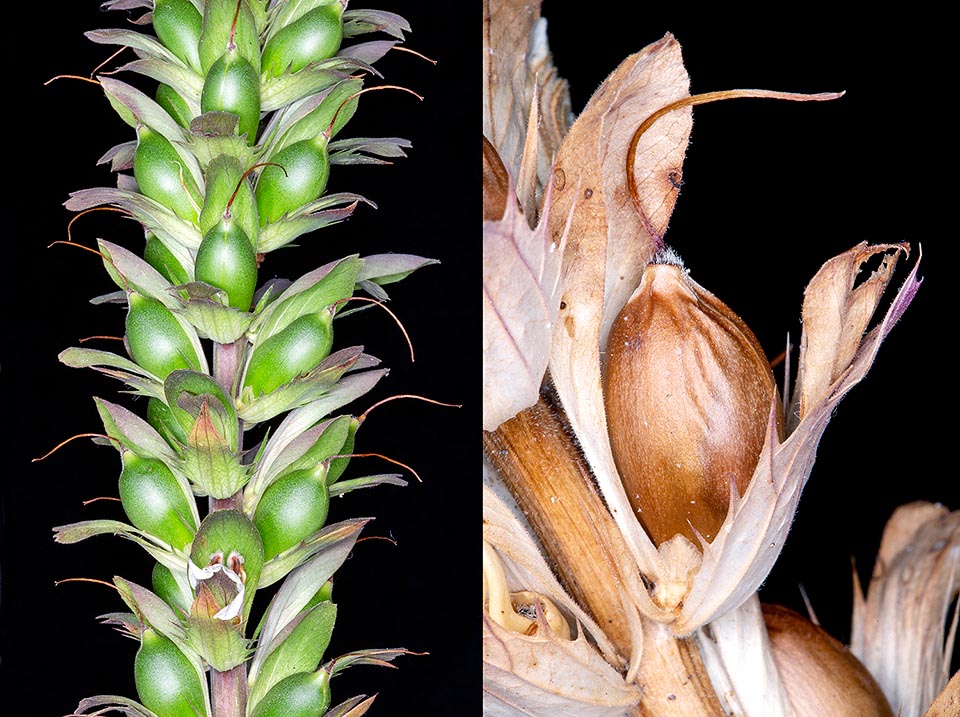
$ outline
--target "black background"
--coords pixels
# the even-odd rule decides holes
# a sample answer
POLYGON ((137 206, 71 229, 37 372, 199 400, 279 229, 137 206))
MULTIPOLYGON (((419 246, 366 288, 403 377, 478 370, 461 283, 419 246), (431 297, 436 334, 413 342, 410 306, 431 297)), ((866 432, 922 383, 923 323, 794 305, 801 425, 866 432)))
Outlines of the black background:
MULTIPOLYGON (((945 18, 921 17, 918 11, 861 15, 810 4, 710 14, 681 3, 639 11, 546 0, 543 9, 557 66, 571 84, 575 110, 624 57, 672 31, 682 45, 693 92, 746 87, 808 92, 846 90, 838 102, 808 104, 746 99, 697 108, 682 190, 666 239, 683 256, 695 280, 719 296, 748 322, 770 355, 780 352, 787 332, 799 338, 802 289, 824 261, 860 242, 908 242, 924 251, 921 292, 882 348, 870 375, 845 398, 824 437, 785 551, 762 590, 761 597, 804 611, 798 587, 803 584, 824 627, 843 641, 849 638, 852 559, 866 579, 886 520, 897 504, 926 499, 960 507, 954 448, 953 311, 955 134, 947 100, 954 86, 955 60, 945 18)), ((414 466, 424 482, 352 494, 336 507, 339 516, 375 515, 367 534, 395 538, 362 542, 338 575, 339 622, 330 654, 377 646, 401 646, 431 654, 397 660, 398 670, 354 667, 333 683, 335 700, 360 692, 380 694, 373 715, 460 715, 480 712, 477 527, 476 432, 480 409, 479 300, 480 243, 476 224, 479 37, 473 17, 456 3, 377 3, 405 15, 414 27, 408 46, 438 60, 436 66, 397 52, 380 64, 388 82, 406 85, 427 96, 422 104, 405 95, 371 94, 350 126, 350 133, 408 137, 415 143, 409 157, 390 167, 335 168, 330 187, 362 192, 380 204, 270 260, 269 271, 292 276, 350 252, 406 251, 442 259, 391 290, 392 305, 414 340, 417 362, 410 364, 402 338, 387 317, 368 311, 338 327, 338 341, 361 341, 393 370, 369 399, 410 392, 464 405, 459 410, 399 401, 376 410, 360 434, 362 446, 414 466)), ((100 429, 91 395, 117 400, 118 383, 58 364, 56 354, 85 336, 121 332, 122 310, 88 305, 88 298, 113 289, 95 256, 70 247, 44 248, 64 236, 69 214, 60 206, 71 190, 112 183, 112 175, 94 162, 110 146, 133 137, 95 87, 72 79, 41 85, 56 73, 87 74, 112 51, 85 41, 83 31, 122 24, 121 13, 100 14, 95 3, 71 2, 10 26, 5 91, 6 185, 3 192, 7 324, 0 371, 9 443, 4 462, 0 666, 5 701, 39 715, 65 715, 84 696, 101 693, 134 694, 131 665, 136 645, 96 623, 96 615, 123 607, 108 587, 53 582, 79 576, 147 582, 150 564, 142 550, 117 538, 101 537, 71 547, 53 544, 50 527, 110 513, 110 504, 81 502, 116 490, 117 454, 81 440, 44 462, 29 462, 72 434, 100 429)), ((98 236, 133 247, 140 233, 131 223, 102 212, 78 220, 73 238, 90 246, 98 236)))
MULTIPOLYGON (((413 400, 398 400, 375 409, 358 434, 357 450, 381 453, 413 468, 421 477, 404 488, 385 486, 351 494, 332 503, 330 520, 375 515, 362 535, 391 537, 360 542, 336 577, 337 624, 328 657, 370 647, 402 647, 429 655, 398 657, 395 669, 366 666, 352 667, 332 682, 335 703, 356 694, 379 694, 371 715, 456 715, 479 701, 479 643, 476 636, 476 566, 476 520, 480 512, 475 485, 475 427, 479 413, 475 347, 479 345, 479 304, 468 300, 481 249, 467 214, 467 202, 475 203, 475 169, 465 161, 475 142, 465 128, 478 120, 465 44, 449 30, 466 22, 423 3, 387 2, 367 4, 401 13, 412 25, 406 46, 436 61, 435 65, 408 53, 391 52, 378 66, 385 78, 368 84, 400 84, 425 96, 423 102, 396 90, 368 94, 343 136, 400 136, 414 143, 407 157, 385 167, 334 167, 328 189, 360 192, 378 204, 378 209, 360 207, 352 218, 270 255, 260 274, 294 277, 349 253, 405 252, 441 260, 390 289, 391 306, 410 335, 416 354, 412 364, 402 332, 384 311, 366 311, 337 323, 338 346, 362 344, 392 372, 356 404, 358 412, 387 396, 409 393, 463 406, 451 409, 413 400)), ((114 184, 113 174, 95 161, 111 146, 134 137, 93 84, 65 79, 43 86, 55 74, 87 75, 116 49, 87 42, 82 32, 125 24, 123 12, 100 12, 96 1, 47 4, 42 35, 10 48, 24 74, 17 82, 18 101, 7 105, 8 139, 18 161, 8 165, 4 215, 17 223, 7 230, 7 306, 21 309, 5 342, 1 369, 11 442, 4 468, 2 633, 0 644, 5 703, 36 715, 66 715, 88 694, 135 695, 131 667, 137 644, 96 623, 98 614, 125 609, 114 590, 96 584, 53 582, 74 576, 110 580, 114 574, 149 586, 151 561, 139 547, 107 535, 68 547, 53 543, 51 527, 94 517, 120 517, 116 503, 81 504, 96 496, 115 495, 119 464, 116 452, 79 439, 41 463, 29 462, 72 434, 102 431, 91 395, 136 407, 117 391, 123 386, 92 371, 60 366, 56 354, 89 335, 122 333, 123 310, 115 306, 90 306, 88 299, 114 289, 96 256, 73 247, 45 247, 65 237, 70 214, 61 206, 72 190, 114 184)), ((91 247, 98 236, 129 247, 141 247, 142 231, 119 215, 102 212, 79 218, 73 229, 73 240, 91 247)), ((353 462, 351 476, 394 471, 390 463, 370 457, 353 462)), ((136 84, 142 80, 128 73, 120 79, 136 84)), ((111 342, 92 342, 98 347, 116 350, 111 342)))
POLYGON ((938 501, 953 509, 960 508, 960 488, 950 446, 955 442, 953 358, 956 185, 956 131, 946 102, 955 63, 944 20, 904 5, 898 13, 853 13, 842 4, 769 4, 763 7, 723 4, 723 10, 703 11, 683 2, 644 8, 644 13, 622 13, 607 4, 588 27, 581 5, 545 0, 543 10, 556 66, 570 82, 574 110, 579 112, 599 83, 628 55, 671 32, 681 44, 693 94, 741 87, 801 92, 846 91, 840 100, 812 104, 745 98, 696 107, 681 192, 665 239, 684 259, 693 279, 722 299, 749 324, 771 358, 783 350, 787 333, 798 343, 803 289, 822 263, 859 243, 909 242, 913 249, 909 263, 899 266, 890 290, 898 289, 922 246, 919 294, 881 348, 870 374, 843 399, 819 446, 818 457, 783 553, 760 593, 762 599, 806 612, 799 588, 803 585, 823 626, 841 641, 849 640, 853 559, 866 586, 886 520, 897 506, 913 500, 938 501))

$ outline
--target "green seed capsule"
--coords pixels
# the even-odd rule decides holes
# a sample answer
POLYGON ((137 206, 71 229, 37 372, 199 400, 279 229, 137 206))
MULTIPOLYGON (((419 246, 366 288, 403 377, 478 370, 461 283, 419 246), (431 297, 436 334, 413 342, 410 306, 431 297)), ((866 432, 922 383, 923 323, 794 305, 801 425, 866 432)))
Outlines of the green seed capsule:
POLYGON ((288 70, 294 74, 309 64, 334 57, 339 49, 342 39, 342 18, 343 6, 336 0, 315 8, 281 29, 268 41, 263 51, 262 62, 262 72, 277 78, 288 70))
POLYGON ((204 689, 196 670, 185 655, 172 641, 148 627, 143 630, 140 647, 136 655, 134 665, 135 684, 141 703, 160 717, 198 717, 206 714, 204 689))
POLYGON ((163 45, 188 66, 199 72, 201 67, 198 49, 202 26, 202 16, 190 0, 155 0, 152 20, 155 32, 163 45))
POLYGON ((191 602, 181 589, 169 568, 159 562, 154 565, 151 579, 153 592, 173 608, 181 610, 185 614, 190 614, 191 602))
POLYGON ((260 532, 264 547, 264 558, 268 560, 294 546, 325 525, 329 507, 329 491, 326 479, 327 470, 323 463, 315 468, 296 470, 270 484, 261 497, 253 517, 254 522, 260 532))
POLYGON ((201 196, 196 183, 171 142, 162 135, 142 125, 138 129, 138 143, 134 156, 134 174, 141 192, 174 212, 182 219, 196 223, 201 196))
POLYGON ((119 481, 119 493, 124 510, 134 526, 154 535, 180 550, 192 541, 197 528, 189 498, 169 468, 161 460, 141 457, 127 450, 122 456, 123 466, 119 481))
POLYGON ((223 290, 227 293, 229 305, 242 311, 249 311, 256 287, 258 266, 250 241, 246 234, 232 218, 224 218, 212 230, 205 235, 199 247, 196 259, 195 274, 196 279, 223 290))
POLYGON ((174 88, 167 84, 162 83, 158 85, 156 93, 156 99, 159 105, 179 124, 185 128, 189 128, 190 123, 193 119, 193 115, 187 102, 174 88))
POLYGON ((260 102, 259 75, 249 62, 241 56, 236 48, 230 48, 213 64, 206 76, 201 95, 201 112, 221 111, 231 113, 239 117, 238 134, 246 137, 247 145, 254 146, 260 119, 260 102))
POLYGON ((145 369, 161 379, 165 378, 172 370, 185 369, 201 370, 201 362, 188 335, 172 313, 157 300, 131 292, 128 297, 129 308, 126 320, 126 341, 133 360, 145 369))
POLYGON ((167 404, 155 397, 151 397, 148 401, 146 416, 148 423, 163 436, 167 443, 178 450, 187 444, 188 438, 186 432, 174 416, 167 404))
POLYGON ((144 259, 174 285, 186 284, 190 281, 189 275, 182 265, 163 243, 152 233, 148 233, 144 250, 144 259))
POLYGON ((202 31, 199 42, 199 53, 202 70, 202 74, 206 75, 215 63, 232 45, 236 46, 239 54, 249 62, 259 75, 260 69, 260 51, 259 34, 254 16, 246 0, 239 0, 239 15, 237 15, 238 0, 205 0, 204 5, 202 31), (238 18, 234 27, 234 16, 238 18))
POLYGON ((275 222, 287 213, 317 199, 326 187, 330 168, 325 135, 320 135, 318 139, 301 140, 286 147, 269 160, 281 166, 268 166, 263 169, 256 188, 256 197, 261 225, 275 222))
POLYGON ((329 683, 330 675, 324 668, 314 672, 301 672, 292 674, 275 684, 256 705, 251 713, 251 717, 318 717, 324 714, 329 707, 331 699, 329 683))
POLYGON ((330 353, 333 337, 331 312, 321 311, 299 317, 282 330, 254 348, 244 379, 244 387, 251 388, 255 397, 272 391, 316 367, 330 353))

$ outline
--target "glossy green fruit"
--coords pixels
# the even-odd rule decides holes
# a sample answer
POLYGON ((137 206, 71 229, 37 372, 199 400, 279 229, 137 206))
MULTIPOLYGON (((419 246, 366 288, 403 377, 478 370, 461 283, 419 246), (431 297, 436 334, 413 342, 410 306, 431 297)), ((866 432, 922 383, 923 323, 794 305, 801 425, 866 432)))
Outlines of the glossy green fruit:
POLYGON ((223 111, 236 115, 239 120, 237 131, 240 136, 246 136, 247 145, 254 146, 260 119, 260 98, 259 75, 250 63, 240 55, 236 48, 230 48, 212 65, 206 76, 201 95, 201 112, 223 111))
POLYGON ((258 267, 256 257, 246 234, 233 219, 224 218, 205 235, 198 249, 196 260, 195 275, 196 280, 209 284, 227 293, 229 305, 242 311, 249 311, 256 287, 258 267))
POLYGON ((170 310, 157 300, 131 292, 128 297, 129 308, 126 320, 126 339, 132 359, 145 369, 161 379, 165 378, 172 370, 185 369, 201 370, 201 363, 193 344, 186 332, 170 310))
POLYGON ((185 614, 190 614, 191 603, 184 594, 176 581, 172 572, 164 565, 158 562, 154 566, 151 577, 152 591, 170 606, 181 611, 185 614))
POLYGON ((193 3, 188 0, 155 0, 152 20, 155 32, 163 45, 188 66, 199 72, 201 67, 198 49, 202 26, 202 16, 193 3))
POLYGON ((178 92, 168 84, 160 83, 157 88, 156 95, 156 99, 159 105, 171 115, 177 123, 188 129, 193 118, 193 114, 188 104, 178 92))
POLYGON ((261 71, 277 78, 288 70, 294 74, 309 64, 334 57, 339 49, 342 39, 342 17, 343 7, 339 1, 335 0, 315 8, 281 29, 269 40, 263 50, 261 71))
POLYGON ((266 166, 260 176, 256 189, 256 198, 261 225, 275 222, 285 214, 317 199, 325 191, 330 169, 326 137, 322 134, 315 139, 302 140, 287 146, 269 160, 279 166, 266 166))
POLYGON ((144 258, 149 264, 174 285, 186 284, 190 281, 189 275, 178 260, 155 234, 148 233, 144 249, 144 258))
POLYGON ((316 468, 296 470, 270 484, 264 492, 257 506, 253 519, 263 541, 266 561, 292 547, 325 525, 329 507, 329 491, 326 480, 327 470, 324 464, 319 464, 316 468))
POLYGON ((134 155, 133 171, 141 193, 171 210, 182 219, 196 223, 201 195, 189 169, 185 165, 173 145, 167 138, 141 124, 138 128, 138 143, 134 155))
POLYGON ((267 693, 254 707, 250 717, 321 717, 329 707, 331 699, 329 683, 330 675, 324 668, 314 672, 301 672, 290 675, 277 683, 267 693))
POLYGON ((233 45, 237 48, 239 54, 249 62, 259 75, 260 67, 260 50, 259 35, 255 18, 246 0, 204 0, 203 22, 199 45, 199 52, 202 74, 208 73, 216 61, 233 45), (234 17, 237 23, 234 28, 234 17))
POLYGON ((131 451, 125 451, 122 457, 123 467, 119 480, 119 493, 124 510, 134 526, 154 535, 174 547, 181 550, 192 541, 197 529, 189 497, 168 467, 158 459, 139 457, 131 451))
POLYGON ((141 703, 160 717, 196 717, 206 715, 204 687, 196 670, 185 655, 172 641, 148 627, 143 630, 140 647, 136 655, 134 665, 135 684, 141 703))
POLYGON ((177 420, 166 403, 155 397, 150 397, 147 406, 146 418, 148 422, 171 446, 178 450, 187 444, 187 433, 177 420))
POLYGON ((254 397, 270 392, 313 369, 329 354, 333 342, 332 314, 325 310, 299 317, 282 330, 255 347, 245 374, 244 387, 252 389, 254 397))

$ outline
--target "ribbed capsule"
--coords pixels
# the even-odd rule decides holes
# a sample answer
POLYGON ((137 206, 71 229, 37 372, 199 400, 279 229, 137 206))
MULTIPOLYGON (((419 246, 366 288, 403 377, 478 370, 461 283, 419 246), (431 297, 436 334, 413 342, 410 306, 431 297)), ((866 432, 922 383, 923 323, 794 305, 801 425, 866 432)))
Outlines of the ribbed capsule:
POLYGON ((296 20, 282 28, 269 40, 264 48, 262 58, 262 72, 277 78, 288 70, 294 74, 309 64, 334 57, 339 49, 342 39, 342 17, 343 7, 338 0, 334 0, 311 10, 296 20))
POLYGON ((699 546, 694 530, 710 543, 728 513, 732 485, 743 496, 756 467, 772 411, 780 408, 772 370, 757 340, 745 323, 718 299, 693 281, 679 263, 660 263, 647 266, 638 288, 614 321, 608 341, 604 392, 609 432, 615 460, 628 497, 641 523, 657 545, 680 533, 699 546))
POLYGON ((141 703, 159 717, 196 717, 206 715, 204 689, 197 671, 184 654, 172 641, 148 627, 143 630, 140 647, 134 661, 135 684, 141 703))

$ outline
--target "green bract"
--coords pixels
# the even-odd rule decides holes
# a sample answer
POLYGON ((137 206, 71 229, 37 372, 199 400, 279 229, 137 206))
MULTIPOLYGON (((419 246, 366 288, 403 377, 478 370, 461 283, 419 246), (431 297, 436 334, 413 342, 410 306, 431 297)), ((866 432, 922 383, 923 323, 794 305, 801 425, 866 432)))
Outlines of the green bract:
POLYGON ((256 189, 256 197, 261 225, 275 222, 289 212, 317 199, 324 191, 329 175, 330 164, 327 149, 327 139, 323 134, 314 139, 301 140, 286 147, 269 160, 278 166, 266 166, 260 176, 256 189))
POLYGON ((119 480, 119 493, 124 510, 134 526, 152 534, 176 548, 182 549, 192 541, 198 526, 194 518, 192 496, 188 494, 167 466, 160 460, 140 457, 128 450, 122 455, 123 467, 119 480))
POLYGON ((257 260, 248 237, 232 218, 225 217, 204 236, 197 253, 195 271, 195 280, 207 283, 227 293, 229 305, 243 311, 249 310, 256 287, 257 279, 257 260))
POLYGON ((314 672, 301 672, 290 675, 273 686, 263 699, 258 702, 249 717, 319 717, 328 709, 331 699, 329 683, 330 675, 324 668, 314 672))
POLYGON ((202 26, 202 16, 190 0, 155 0, 152 20, 155 32, 162 43, 176 56, 195 71, 200 71, 200 62, 198 47, 202 26))
POLYGON ((246 0, 204 0, 203 25, 199 43, 199 53, 203 74, 207 74, 215 63, 232 45, 236 46, 239 54, 249 62, 259 74, 260 64, 260 46, 256 21, 246 0))
POLYGON ((171 142, 164 136, 141 124, 138 128, 138 143, 135 151, 133 164, 134 174, 141 192, 169 209, 185 220, 196 222, 201 201, 201 195, 189 169, 185 165, 171 142))
POLYGON ((252 389, 254 397, 270 392, 313 369, 329 354, 332 344, 332 313, 326 310, 299 317, 280 332, 270 337, 260 345, 255 346, 245 374, 244 387, 252 389))
POLYGON ((141 645, 136 655, 134 665, 135 684, 141 702, 159 717, 196 717, 206 715, 204 687, 194 666, 178 647, 168 639, 147 626, 142 632, 141 645))
POLYGON ((129 308, 126 320, 126 339, 132 358, 142 367, 162 379, 174 370, 181 369, 201 370, 201 362, 188 335, 173 313, 157 300, 131 292, 128 296, 129 308))
POLYGON ((189 614, 191 605, 190 597, 184 594, 170 569, 160 563, 156 563, 152 571, 151 582, 153 591, 170 606, 179 609, 185 614, 189 614))
POLYGON ((327 469, 323 463, 314 468, 296 470, 277 480, 265 490, 257 506, 253 519, 263 541, 265 559, 267 560, 297 544, 305 538, 323 527, 327 517, 330 497, 326 479, 327 469))
POLYGON ((201 109, 204 113, 214 111, 230 112, 239 118, 237 133, 241 136, 246 136, 247 145, 255 145, 260 116, 260 98, 259 75, 250 63, 240 55, 236 48, 230 48, 214 63, 207 74, 201 96, 201 109))
POLYGON ((333 57, 339 49, 342 38, 342 17, 343 7, 339 1, 335 0, 308 12, 298 19, 282 28, 269 40, 264 48, 262 58, 262 72, 277 78, 288 70, 294 74, 309 64, 333 57))

